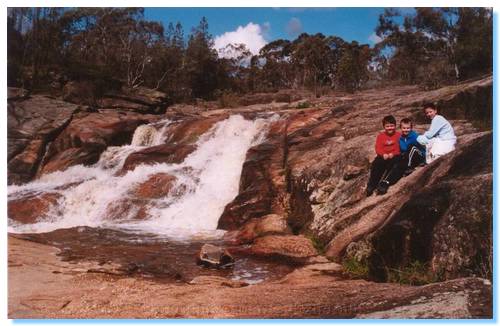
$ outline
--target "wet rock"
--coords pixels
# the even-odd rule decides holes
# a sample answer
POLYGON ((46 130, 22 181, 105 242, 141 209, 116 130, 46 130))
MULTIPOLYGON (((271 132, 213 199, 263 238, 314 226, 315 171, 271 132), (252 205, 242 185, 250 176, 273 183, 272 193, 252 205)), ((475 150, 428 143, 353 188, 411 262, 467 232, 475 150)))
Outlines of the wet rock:
POLYGON ((172 123, 168 128, 166 132, 166 143, 161 145, 149 147, 131 154, 127 158, 118 174, 121 175, 141 164, 170 163, 180 163, 190 154, 196 149, 196 142, 199 140, 200 136, 204 134, 218 122, 228 117, 227 113, 208 118, 190 118, 180 121, 172 123))
POLYGON ((133 192, 134 196, 144 199, 155 198, 159 198, 167 196, 175 185, 176 177, 165 173, 158 173, 149 177, 148 180, 138 185, 133 192))
POLYGON ((165 144, 163 145, 153 146, 133 153, 128 156, 123 164, 122 169, 117 173, 122 174, 134 169, 137 166, 143 164, 149 165, 159 163, 182 163, 186 157, 197 148, 193 145, 183 145, 181 144, 177 145, 165 144))
POLYGON ((137 199, 133 197, 126 197, 117 201, 109 203, 104 214, 103 219, 108 220, 113 220, 115 221, 120 220, 124 221, 137 220, 146 220, 149 216, 147 209, 148 201, 146 200, 137 199))
POLYGON ((63 170, 70 166, 80 164, 89 165, 97 162, 101 153, 105 150, 107 146, 119 146, 130 143, 135 129, 140 125, 154 121, 158 118, 155 116, 121 112, 109 111, 110 112, 88 113, 81 113, 75 116, 71 122, 57 138, 49 145, 40 170, 37 175, 40 175, 59 170, 63 170))
POLYGON ((250 253, 258 256, 280 258, 291 262, 304 263, 309 257, 316 256, 317 252, 310 240, 302 236, 287 235, 287 236, 268 235, 263 237, 257 238, 250 249, 250 253))
POLYGON ((207 267, 217 267, 215 268, 224 267, 229 267, 234 263, 234 259, 230 253, 226 249, 216 246, 209 244, 204 244, 200 250, 197 256, 197 264, 206 266, 207 267))
POLYGON ((239 194, 231 203, 227 205, 218 222, 218 228, 228 230, 234 230, 240 227, 249 220, 270 214, 284 214, 287 199, 286 190, 285 170, 283 164, 285 157, 286 123, 282 121, 278 121, 270 126, 266 142, 251 148, 247 153, 246 159, 243 165, 242 175, 240 179, 239 194))
POLYGON ((207 118, 202 118, 198 117, 186 119, 169 125, 167 132, 167 138, 166 143, 174 145, 179 144, 187 145, 190 144, 195 144, 198 140, 200 136, 204 134, 208 131, 218 122, 226 119, 230 116, 227 114, 221 114, 216 116, 207 118))
POLYGON ((16 222, 24 224, 34 224, 42 218, 45 217, 52 207, 56 206, 57 202, 61 195, 54 193, 45 193, 43 194, 35 194, 27 196, 21 199, 10 200, 8 203, 8 217, 16 222))
POLYGON ((188 284, 193 285, 211 285, 227 287, 234 288, 239 288, 244 287, 249 285, 249 284, 243 281, 237 280, 231 280, 223 277, 217 276, 197 276, 188 283, 188 284))

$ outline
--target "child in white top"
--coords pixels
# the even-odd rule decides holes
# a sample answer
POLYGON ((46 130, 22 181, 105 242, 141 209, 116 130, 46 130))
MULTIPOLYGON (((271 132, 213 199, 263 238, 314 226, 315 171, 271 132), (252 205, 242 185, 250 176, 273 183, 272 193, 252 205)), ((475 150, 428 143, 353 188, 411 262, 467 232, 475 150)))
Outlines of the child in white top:
POLYGON ((452 125, 442 116, 437 114, 437 109, 434 104, 430 103, 424 105, 425 116, 432 120, 430 128, 424 134, 417 137, 417 141, 426 147, 426 163, 430 163, 439 157, 444 155, 454 150, 456 142, 456 138, 452 125))

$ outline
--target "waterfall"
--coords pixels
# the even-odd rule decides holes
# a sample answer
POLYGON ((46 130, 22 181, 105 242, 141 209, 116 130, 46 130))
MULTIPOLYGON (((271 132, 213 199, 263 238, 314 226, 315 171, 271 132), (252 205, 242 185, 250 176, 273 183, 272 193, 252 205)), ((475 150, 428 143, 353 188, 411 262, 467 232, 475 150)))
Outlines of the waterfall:
POLYGON ((56 229, 81 226, 118 228, 183 238, 187 238, 204 234, 216 234, 218 220, 225 207, 237 195, 242 167, 248 149, 264 140, 268 124, 277 118, 248 120, 239 115, 234 115, 215 124, 206 134, 202 135, 196 144, 196 150, 188 155, 181 164, 170 164, 140 165, 120 177, 115 174, 129 154, 139 149, 163 143, 168 123, 141 126, 137 128, 131 144, 119 147, 109 147, 101 156, 99 161, 91 167, 73 166, 66 170, 44 175, 39 179, 25 185, 17 186, 10 186, 8 190, 9 200, 20 198, 32 192, 54 192, 61 195, 57 203, 46 215, 44 219, 34 224, 20 225, 9 219, 9 232, 48 232, 56 229), (139 207, 135 207, 133 192, 136 187, 158 173, 163 173, 175 177, 173 188, 165 197, 148 200, 147 205, 143 209, 146 219, 133 219, 139 207), (110 208, 121 205, 134 206, 116 218, 110 219, 109 214, 110 208), (66 189, 60 186, 74 184, 66 189))

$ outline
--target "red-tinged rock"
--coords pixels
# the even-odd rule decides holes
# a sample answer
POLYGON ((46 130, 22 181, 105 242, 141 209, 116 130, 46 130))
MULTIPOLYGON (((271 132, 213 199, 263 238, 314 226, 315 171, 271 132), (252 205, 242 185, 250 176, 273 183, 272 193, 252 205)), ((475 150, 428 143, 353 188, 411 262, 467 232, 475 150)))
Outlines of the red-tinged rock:
POLYGON ((253 242, 257 238, 265 235, 278 234, 290 234, 291 231, 287 224, 286 219, 282 216, 275 214, 270 214, 259 218, 253 218, 237 231, 235 231, 235 234, 228 232, 227 239, 235 243, 249 243, 253 242))
POLYGON ((133 190, 133 194, 137 197, 143 199, 155 198, 159 198, 167 196, 175 185, 176 177, 165 173, 158 173, 149 177, 148 180, 140 184, 133 190))
POLYGON ((38 175, 40 175, 58 170, 63 170, 70 166, 80 164, 89 165, 97 162, 101 153, 105 150, 107 146, 118 146, 130 143, 134 132, 138 126, 158 119, 156 116, 112 111, 107 112, 93 113, 83 113, 76 115, 69 125, 65 129, 49 146, 40 170, 38 175))
POLYGON ((365 168, 363 167, 355 166, 351 165, 347 165, 344 171, 343 179, 347 181, 355 178, 359 176, 365 172, 365 168))
POLYGON ((28 180, 35 174, 39 164, 41 158, 45 149, 45 141, 41 139, 35 139, 30 142, 24 149, 21 153, 17 155, 8 162, 8 178, 10 183, 15 184, 20 184, 28 180))
POLYGON ((262 237, 256 239, 250 249, 250 253, 258 256, 279 258, 293 262, 305 262, 310 257, 315 256, 318 254, 311 241, 303 236, 287 235, 270 235, 262 237))
POLYGON ((234 230, 239 228, 246 222, 252 218, 258 218, 265 215, 272 214, 285 214, 286 196, 286 177, 285 168, 283 165, 286 155, 286 121, 280 121, 272 125, 267 137, 267 141, 251 148, 247 153, 240 180, 239 194, 231 203, 226 206, 224 211, 218 222, 218 228, 228 230, 234 230))
POLYGON ((226 119, 230 116, 227 114, 224 114, 213 117, 205 118, 193 118, 169 125, 167 132, 167 142, 170 144, 195 144, 198 140, 200 136, 204 134, 208 131, 218 122, 226 119))
POLYGON ((124 198, 122 199, 108 204, 105 214, 103 218, 107 220, 146 220, 149 216, 147 213, 147 201, 131 198, 124 198))
POLYGON ((8 202, 8 217, 22 224, 31 224, 35 223, 49 212, 51 206, 56 205, 58 200, 62 196, 56 193, 45 193, 43 194, 37 194, 19 199, 12 200, 8 202))
POLYGON ((125 161, 122 168, 117 174, 121 175, 133 169, 139 165, 143 164, 150 165, 158 163, 166 163, 171 164, 176 163, 180 163, 197 148, 193 145, 177 145, 165 144, 147 148, 133 153, 128 156, 125 161))
POLYGON ((41 160, 45 153, 45 148, 48 142, 49 142, 60 133, 71 120, 73 114, 84 107, 39 95, 25 96, 23 90, 12 92, 13 93, 22 95, 9 97, 7 112, 7 120, 8 148, 7 159, 9 163, 8 174, 8 183, 24 183, 29 181, 33 178, 39 167, 41 160))
POLYGON ((93 148, 88 147, 86 148, 70 148, 54 155, 51 160, 46 163, 40 170, 38 173, 38 175, 46 174, 58 171, 63 171, 72 166, 80 164, 89 165, 96 163, 99 160, 101 148, 98 147, 93 149, 93 148))

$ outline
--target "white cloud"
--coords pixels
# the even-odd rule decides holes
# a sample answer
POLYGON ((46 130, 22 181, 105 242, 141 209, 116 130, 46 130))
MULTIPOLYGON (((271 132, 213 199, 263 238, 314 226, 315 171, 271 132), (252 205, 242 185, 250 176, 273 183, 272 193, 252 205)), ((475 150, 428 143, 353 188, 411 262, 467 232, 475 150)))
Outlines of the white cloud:
POLYGON ((297 18, 293 17, 295 18, 291 18, 287 24, 286 28, 286 32, 287 32, 289 36, 293 37, 297 36, 301 33, 303 29, 301 21, 297 18))
POLYGON ((376 44, 382 41, 383 39, 380 37, 375 33, 375 32, 371 34, 368 38, 368 40, 374 43, 375 44, 376 44))
POLYGON ((258 24, 250 22, 244 27, 240 26, 234 31, 227 32, 221 35, 215 37, 214 41, 214 45, 217 50, 224 48, 229 44, 245 44, 248 49, 254 54, 258 54, 259 50, 268 43, 264 37, 266 32, 270 27, 269 23, 264 24, 262 27, 258 24))

